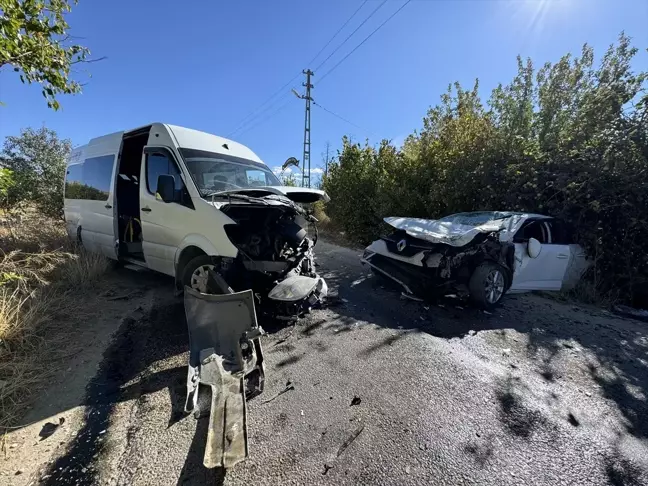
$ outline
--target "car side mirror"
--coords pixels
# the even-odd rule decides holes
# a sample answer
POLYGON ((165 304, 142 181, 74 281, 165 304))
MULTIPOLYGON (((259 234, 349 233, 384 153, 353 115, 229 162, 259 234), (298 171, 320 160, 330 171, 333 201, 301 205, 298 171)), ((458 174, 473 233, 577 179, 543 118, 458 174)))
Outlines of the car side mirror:
POLYGON ((158 176, 157 186, 156 197, 160 199, 166 203, 175 202, 179 202, 179 195, 175 189, 175 178, 171 175, 165 174, 158 176))
POLYGON ((530 258, 537 258, 540 254, 542 249, 542 245, 538 240, 534 238, 530 238, 528 241, 527 246, 527 252, 530 258))

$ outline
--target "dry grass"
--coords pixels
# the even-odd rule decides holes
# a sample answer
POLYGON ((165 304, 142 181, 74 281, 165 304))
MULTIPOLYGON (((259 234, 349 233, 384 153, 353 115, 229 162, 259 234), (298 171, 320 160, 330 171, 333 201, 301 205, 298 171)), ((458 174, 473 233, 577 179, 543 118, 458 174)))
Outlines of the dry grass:
POLYGON ((69 323, 82 318, 83 306, 78 305, 79 295, 93 287, 108 268, 108 261, 103 257, 74 249, 67 239, 63 223, 40 217, 33 213, 28 213, 19 221, 11 221, 0 227, 0 330, 0 427, 16 425, 22 407, 54 371, 50 365, 52 360, 70 347, 64 344, 65 334, 55 331, 64 322, 69 323))

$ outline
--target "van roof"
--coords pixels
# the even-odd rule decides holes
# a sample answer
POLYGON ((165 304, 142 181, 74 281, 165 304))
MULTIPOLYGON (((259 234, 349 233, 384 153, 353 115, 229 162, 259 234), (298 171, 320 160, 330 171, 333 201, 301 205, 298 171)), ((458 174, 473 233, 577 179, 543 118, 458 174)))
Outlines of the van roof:
POLYGON ((261 163, 263 162, 253 151, 246 146, 229 139, 197 130, 167 124, 166 126, 172 133, 180 148, 188 148, 208 151, 218 153, 226 154, 250 160, 261 163))
POLYGON ((123 135, 144 129, 150 126, 152 130, 168 129, 180 148, 188 148, 230 155, 265 164, 253 151, 246 146, 235 141, 222 137, 193 129, 161 123, 152 123, 147 125, 130 130, 117 132, 93 138, 85 145, 75 147, 68 163, 75 163, 90 153, 95 156, 110 152, 114 153, 118 151, 120 146, 123 135))

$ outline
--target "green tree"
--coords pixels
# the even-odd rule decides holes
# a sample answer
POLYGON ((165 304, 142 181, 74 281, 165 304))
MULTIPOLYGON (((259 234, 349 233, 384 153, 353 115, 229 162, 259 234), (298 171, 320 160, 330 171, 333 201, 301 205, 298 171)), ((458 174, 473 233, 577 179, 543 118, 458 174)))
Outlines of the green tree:
MULTIPOLYGON (((67 0, 0 0, 0 69, 11 66, 23 83, 41 83, 43 93, 49 107, 58 110, 60 106, 56 98, 60 94, 72 94, 81 92, 82 88, 81 84, 71 79, 71 70, 73 65, 87 61, 89 51, 86 47, 70 42, 72 38, 68 32, 69 26, 65 18, 71 9, 71 2, 67 0)), ((72 0, 75 5, 78 0, 72 0)))
POLYGON ((29 204, 35 204, 43 213, 53 217, 61 217, 63 213, 63 186, 66 168, 66 160, 71 148, 70 140, 60 140, 56 132, 45 127, 37 129, 29 128, 22 130, 19 136, 8 136, 5 140, 3 149, 0 155, 0 166, 13 171, 14 184, 8 188, 7 195, 8 204, 14 207, 29 204))
POLYGON ((14 186, 15 182, 13 175, 13 171, 9 169, 4 168, 0 168, 0 208, 8 208, 8 197, 10 189, 14 186))
POLYGON ((290 172, 286 173, 284 173, 280 174, 279 179, 284 186, 289 186, 294 187, 298 186, 297 179, 294 173, 290 172))

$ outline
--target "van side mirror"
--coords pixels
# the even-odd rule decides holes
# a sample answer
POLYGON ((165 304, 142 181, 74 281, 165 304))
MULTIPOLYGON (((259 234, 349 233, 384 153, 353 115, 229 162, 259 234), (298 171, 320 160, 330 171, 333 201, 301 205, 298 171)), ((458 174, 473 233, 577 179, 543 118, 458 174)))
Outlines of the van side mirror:
POLYGON ((174 202, 179 202, 179 193, 175 189, 175 179, 173 175, 163 174, 165 175, 158 175, 156 198, 160 198, 163 202, 167 203, 174 202))

